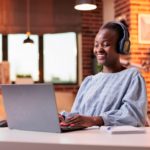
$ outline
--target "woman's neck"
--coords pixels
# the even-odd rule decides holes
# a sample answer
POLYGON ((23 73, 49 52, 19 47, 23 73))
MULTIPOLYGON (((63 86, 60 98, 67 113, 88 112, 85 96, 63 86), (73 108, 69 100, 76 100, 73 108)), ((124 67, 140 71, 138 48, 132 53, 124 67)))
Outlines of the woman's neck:
POLYGON ((111 66, 103 66, 103 68, 102 72, 109 73, 114 73, 119 72, 125 69, 125 67, 123 67, 119 62, 118 64, 111 66))

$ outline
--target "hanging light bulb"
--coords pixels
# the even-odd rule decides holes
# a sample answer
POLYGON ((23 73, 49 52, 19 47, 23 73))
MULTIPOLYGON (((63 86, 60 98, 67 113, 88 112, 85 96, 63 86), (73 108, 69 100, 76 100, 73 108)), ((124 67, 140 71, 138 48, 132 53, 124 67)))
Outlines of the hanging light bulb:
POLYGON ((97 8, 95 0, 76 0, 76 4, 74 8, 77 10, 85 11, 92 10, 96 9, 97 8))
POLYGON ((24 43, 27 44, 25 43, 29 43, 33 44, 34 42, 30 37, 30 32, 25 33, 27 34, 27 38, 22 42, 24 43))
POLYGON ((27 38, 22 42, 25 44, 30 43, 28 44, 33 44, 34 42, 30 37, 30 33, 31 35, 30 30, 30 1, 28 0, 26 0, 27 4, 26 5, 27 19, 27 33, 26 31, 27 38))

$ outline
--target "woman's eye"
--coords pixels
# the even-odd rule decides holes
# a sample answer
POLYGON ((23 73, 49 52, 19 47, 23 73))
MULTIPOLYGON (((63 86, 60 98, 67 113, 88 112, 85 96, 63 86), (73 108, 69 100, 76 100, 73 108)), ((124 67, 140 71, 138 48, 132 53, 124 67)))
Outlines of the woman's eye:
POLYGON ((103 45, 105 47, 109 46, 111 45, 107 42, 104 42, 103 45))
POLYGON ((94 46, 96 49, 99 45, 98 44, 94 44, 94 46))

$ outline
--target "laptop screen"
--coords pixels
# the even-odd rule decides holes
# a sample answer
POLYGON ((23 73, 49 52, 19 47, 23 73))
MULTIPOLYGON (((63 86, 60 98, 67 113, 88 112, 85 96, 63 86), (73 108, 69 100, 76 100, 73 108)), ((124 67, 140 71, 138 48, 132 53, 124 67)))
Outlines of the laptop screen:
POLYGON ((51 84, 40 84, 18 85, 12 84, 10 85, 2 85, 2 91, 6 113, 7 117, 8 127, 12 129, 16 129, 32 131, 52 132, 57 133, 61 132, 59 124, 58 114, 55 97, 53 85, 51 84))

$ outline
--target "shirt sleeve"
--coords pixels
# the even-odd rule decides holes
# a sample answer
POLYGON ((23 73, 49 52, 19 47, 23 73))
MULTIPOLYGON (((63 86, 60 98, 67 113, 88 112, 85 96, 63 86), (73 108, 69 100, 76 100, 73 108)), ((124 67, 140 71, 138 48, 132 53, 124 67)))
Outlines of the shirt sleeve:
POLYGON ((86 94, 87 89, 90 85, 90 81, 92 80, 92 76, 89 76, 85 78, 82 83, 79 89, 74 102, 71 110, 72 113, 79 113, 80 106, 84 95, 85 92, 86 94))
POLYGON ((101 115, 104 121, 104 125, 108 125, 112 126, 117 125, 127 125, 140 126, 144 126, 145 124, 145 120, 147 112, 147 98, 146 91, 145 82, 142 76, 139 73, 135 75, 131 81, 127 91, 125 95, 121 101, 121 107, 117 110, 110 110, 106 112, 105 112, 101 115))

